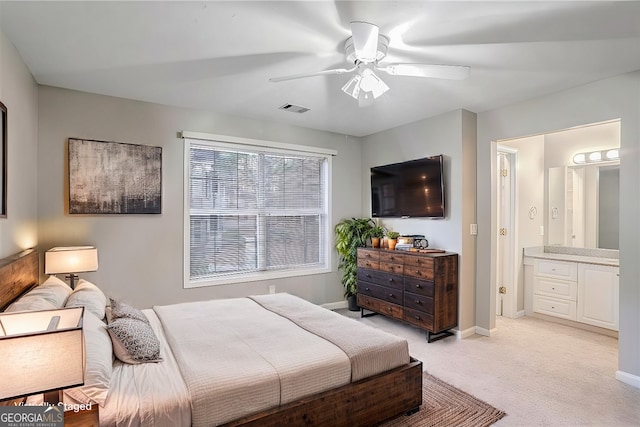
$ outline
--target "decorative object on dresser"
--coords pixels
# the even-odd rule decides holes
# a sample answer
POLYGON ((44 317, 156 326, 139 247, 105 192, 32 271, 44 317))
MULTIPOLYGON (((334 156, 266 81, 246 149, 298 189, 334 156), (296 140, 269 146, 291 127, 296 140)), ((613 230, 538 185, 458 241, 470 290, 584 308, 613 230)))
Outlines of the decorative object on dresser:
POLYGON ((397 240, 400 235, 400 233, 393 231, 388 231, 387 233, 387 237, 388 249, 391 250, 395 250, 395 248, 397 244, 397 240))
POLYGON ((69 138, 68 143, 69 175, 69 214, 161 214, 162 174, 162 147, 69 138))
POLYGON ((70 288, 75 289, 75 282, 78 277, 75 273, 82 272, 90 272, 97 271, 98 267, 98 261, 97 248, 90 246, 76 246, 74 247, 55 247, 45 252, 45 274, 66 274, 65 278, 70 280, 70 288))
POLYGON ((61 400, 59 390, 83 384, 85 359, 83 333, 83 307, 39 311, 19 311, 0 314, 0 359, 5 367, 2 377, 0 392, 0 400, 11 399, 40 393, 44 393, 46 402, 56 406, 61 400))
POLYGON ((339 257, 339 262, 338 269, 343 270, 343 273, 341 281, 344 288, 344 294, 349 304, 349 310, 354 311, 358 311, 356 298, 357 290, 357 248, 366 246, 368 240, 371 236, 377 224, 371 218, 346 218, 337 223, 334 228, 335 236, 335 247, 339 257))
POLYGON ((361 315, 366 316, 364 309, 398 319, 427 331, 427 341, 432 342, 454 334, 448 330, 458 325, 458 254, 443 251, 426 253, 410 252, 398 252, 380 249, 366 248, 358 248, 358 304, 361 308, 361 315))

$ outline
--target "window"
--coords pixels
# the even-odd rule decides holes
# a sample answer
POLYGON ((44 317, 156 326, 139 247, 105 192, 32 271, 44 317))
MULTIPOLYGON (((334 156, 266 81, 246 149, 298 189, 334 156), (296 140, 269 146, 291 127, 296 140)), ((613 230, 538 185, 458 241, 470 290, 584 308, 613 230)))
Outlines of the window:
POLYGON ((218 141, 186 138, 186 204, 185 226, 188 231, 185 235, 185 288, 325 272, 329 271, 328 241, 328 216, 330 153, 299 151, 293 148, 310 148, 243 139, 239 144, 236 138, 220 137, 218 141))

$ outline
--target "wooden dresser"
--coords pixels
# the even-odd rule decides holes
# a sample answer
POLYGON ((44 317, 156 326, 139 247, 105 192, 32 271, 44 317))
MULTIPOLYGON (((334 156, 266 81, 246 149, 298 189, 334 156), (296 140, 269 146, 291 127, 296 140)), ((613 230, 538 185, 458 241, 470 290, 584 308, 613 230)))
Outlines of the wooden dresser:
POLYGON ((384 249, 358 248, 358 289, 357 300, 363 317, 365 309, 403 321, 426 330, 428 343, 452 335, 448 330, 458 325, 458 255, 454 253, 426 253, 391 251, 384 249))

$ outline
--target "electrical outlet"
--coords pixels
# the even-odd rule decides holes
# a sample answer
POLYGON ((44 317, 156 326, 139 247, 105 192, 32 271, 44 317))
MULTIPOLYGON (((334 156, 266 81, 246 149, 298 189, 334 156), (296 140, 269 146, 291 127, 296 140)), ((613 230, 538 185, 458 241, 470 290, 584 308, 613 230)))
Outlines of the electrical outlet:
POLYGON ((470 234, 473 235, 477 235, 478 233, 478 231, 477 224, 473 223, 475 224, 470 224, 470 234))
POLYGON ((275 294, 276 292, 276 285, 269 285, 269 294, 275 294))

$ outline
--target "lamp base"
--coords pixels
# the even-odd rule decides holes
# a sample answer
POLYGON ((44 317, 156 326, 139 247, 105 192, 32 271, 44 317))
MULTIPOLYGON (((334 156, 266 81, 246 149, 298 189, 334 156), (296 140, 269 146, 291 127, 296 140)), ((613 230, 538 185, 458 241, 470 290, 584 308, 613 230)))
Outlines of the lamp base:
POLYGON ((67 275, 64 278, 69 280, 69 284, 71 288, 71 289, 75 289, 75 284, 76 280, 80 277, 78 275, 71 273, 67 275))

